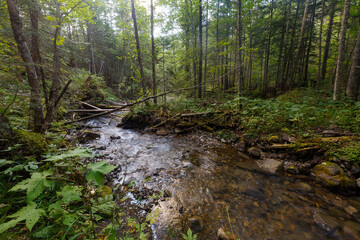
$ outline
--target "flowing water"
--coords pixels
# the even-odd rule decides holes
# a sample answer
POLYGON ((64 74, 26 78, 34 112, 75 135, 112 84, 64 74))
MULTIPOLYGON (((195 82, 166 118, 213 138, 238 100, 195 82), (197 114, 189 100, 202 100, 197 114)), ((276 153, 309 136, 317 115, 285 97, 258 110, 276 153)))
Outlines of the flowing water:
POLYGON ((225 228, 239 239, 300 239, 360 239, 360 197, 347 197, 330 192, 315 183, 307 177, 289 176, 282 174, 271 174, 260 169, 254 160, 244 160, 235 149, 226 146, 206 147, 209 139, 205 137, 171 136, 157 136, 152 133, 145 133, 115 127, 119 120, 102 118, 86 123, 102 136, 84 146, 92 147, 107 160, 122 170, 114 177, 114 181, 123 184, 127 184, 133 180, 140 186, 147 189, 164 190, 170 197, 160 200, 157 206, 161 213, 157 222, 152 226, 154 231, 153 239, 181 239, 180 232, 185 233, 189 227, 199 232, 198 239, 217 239, 217 232, 219 228, 225 228))

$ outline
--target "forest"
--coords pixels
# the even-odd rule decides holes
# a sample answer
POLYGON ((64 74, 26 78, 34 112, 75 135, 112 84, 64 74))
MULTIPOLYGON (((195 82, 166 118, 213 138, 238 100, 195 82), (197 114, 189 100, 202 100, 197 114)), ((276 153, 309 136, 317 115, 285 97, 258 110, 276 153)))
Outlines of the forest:
POLYGON ((106 0, 0 0, 0 239, 256 239, 296 239, 289 230, 306 232, 308 239, 360 239, 360 1, 345 0, 106 0), (302 213, 284 208, 290 215, 277 216, 272 199, 281 191, 289 196, 285 206, 297 204, 305 209, 302 213), (206 169, 216 177, 219 171, 229 178, 216 178, 214 185, 202 180, 210 177, 200 170, 206 169), (247 174, 253 177, 252 183, 262 190, 242 190, 247 174), (205 195, 197 196, 191 190, 197 187, 211 193, 210 204, 205 195), (247 204, 247 209, 266 209, 266 214, 238 208, 247 204), (169 178, 183 181, 186 191, 174 181, 167 182, 169 178), (291 211, 300 218, 292 222, 291 211), (182 155, 177 157, 175 149, 181 149, 182 155), (244 162, 249 162, 257 169, 249 168, 244 162), (217 200, 220 191, 225 199, 217 200), (206 168, 221 165, 217 170, 206 168), (235 185, 234 190, 224 191, 235 185))

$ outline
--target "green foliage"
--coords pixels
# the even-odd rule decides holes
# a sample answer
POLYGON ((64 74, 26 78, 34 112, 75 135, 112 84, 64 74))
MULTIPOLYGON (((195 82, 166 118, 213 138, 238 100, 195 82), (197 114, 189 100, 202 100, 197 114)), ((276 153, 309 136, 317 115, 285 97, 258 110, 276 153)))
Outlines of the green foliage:
POLYGON ((197 238, 197 234, 193 234, 190 228, 189 228, 187 232, 187 235, 183 234, 182 235, 184 240, 196 240, 197 238))
POLYGON ((27 156, 31 155, 35 156, 39 156, 45 152, 47 151, 48 145, 46 140, 44 136, 38 133, 22 130, 15 130, 16 134, 18 135, 19 143, 22 145, 20 149, 22 150, 23 154, 27 156))
POLYGON ((88 171, 86 175, 86 179, 90 182, 94 180, 97 184, 102 185, 103 185, 104 175, 110 172, 115 169, 115 166, 109 165, 105 162, 98 162, 94 163, 90 163, 87 168, 88 168, 88 171))
POLYGON ((330 153, 340 158, 360 165, 360 142, 358 141, 352 141, 339 147, 335 149, 330 153))

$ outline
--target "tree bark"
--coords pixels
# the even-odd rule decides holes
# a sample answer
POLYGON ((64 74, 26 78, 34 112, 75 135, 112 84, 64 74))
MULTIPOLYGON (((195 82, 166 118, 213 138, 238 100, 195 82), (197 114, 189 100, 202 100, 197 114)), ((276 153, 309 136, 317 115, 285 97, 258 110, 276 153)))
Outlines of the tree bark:
POLYGON ((6 0, 8 8, 12 30, 13 30, 14 38, 17 44, 19 52, 23 61, 24 61, 28 80, 31 89, 30 92, 30 109, 33 123, 34 127, 34 131, 40 132, 43 120, 43 112, 42 101, 40 91, 40 87, 38 75, 37 76, 35 65, 33 60, 26 40, 23 33, 22 27, 22 23, 17 6, 16 0, 6 0))
POLYGON ((146 91, 145 81, 145 78, 142 61, 141 52, 140 42, 138 32, 137 22, 136 18, 135 5, 134 0, 131 0, 132 14, 133 21, 134 27, 135 36, 137 53, 138 55, 138 61, 140 73, 141 79, 141 84, 143 92, 144 95, 146 91))
POLYGON ((203 55, 202 38, 203 37, 202 30, 203 30, 202 23, 202 0, 199 0, 199 60, 198 83, 197 81, 198 86, 198 90, 197 97, 200 98, 202 97, 202 59, 203 55))
POLYGON ((286 22, 287 14, 287 0, 286 0, 284 6, 284 14, 283 18, 284 22, 283 21, 283 26, 281 34, 281 38, 280 42, 278 60, 278 64, 277 68, 276 77, 275 88, 277 89, 280 85, 280 72, 282 64, 282 59, 283 55, 284 45, 285 32, 288 25, 287 20, 286 22))
POLYGON ((333 22, 334 17, 336 8, 337 1, 335 0, 333 0, 331 6, 331 10, 329 22, 328 27, 327 34, 324 51, 323 59, 322 64, 320 78, 318 82, 317 80, 317 87, 315 88, 319 89, 320 85, 325 79, 326 74, 327 62, 329 54, 330 47, 332 34, 333 22))
POLYGON ((273 9, 273 3, 274 1, 272 0, 270 4, 270 19, 268 36, 266 45, 266 49, 265 64, 264 75, 262 87, 263 87, 262 92, 262 94, 265 98, 267 90, 269 81, 269 67, 270 49, 271 39, 272 31, 272 27, 273 9))
POLYGON ((318 48, 319 52, 318 61, 318 74, 316 83, 316 87, 318 90, 318 82, 320 81, 321 75, 321 66, 322 48, 322 41, 323 23, 324 19, 325 5, 325 0, 322 0, 322 7, 320 23, 319 38, 319 44, 318 48))
POLYGON ((334 85, 334 89, 333 100, 340 100, 341 90, 342 84, 341 84, 343 73, 343 64, 344 54, 346 35, 348 21, 350 10, 350 6, 351 0, 345 0, 344 6, 344 10, 342 19, 340 35, 339 44, 339 48, 337 61, 336 70, 336 76, 334 85))
MULTIPOLYGON (((154 32, 154 13, 153 0, 151 0, 151 35, 152 53, 152 84, 153 96, 157 95, 156 94, 156 88, 157 90, 156 81, 156 77, 155 60, 155 49, 154 32)), ((153 99, 155 105, 157 102, 157 98, 156 98, 153 99)))
POLYGON ((218 0, 217 3, 216 28, 216 65, 217 79, 218 95, 219 101, 221 97, 220 79, 220 68, 219 70, 220 59, 219 52, 220 54, 219 45, 219 9, 219 4, 220 0, 218 0))
MULTIPOLYGON (((360 31, 359 29, 357 36, 357 38, 354 52, 353 54, 351 67, 350 74, 347 85, 346 94, 348 98, 355 101, 359 100, 359 96, 360 76, 360 31)), ((360 17, 359 20, 360 22, 360 17)))
POLYGON ((238 61, 237 59, 238 65, 238 94, 241 95, 242 89, 242 81, 243 83, 242 74, 242 49, 241 51, 242 45, 242 28, 241 24, 242 12, 242 5, 241 0, 238 0, 237 3, 238 7, 237 20, 237 35, 238 47, 237 45, 238 51, 238 61))
POLYGON ((311 17, 309 35, 310 35, 309 38, 307 50, 306 56, 305 65, 304 77, 302 86, 307 87, 308 87, 308 75, 309 61, 312 44, 312 39, 314 34, 313 30, 314 26, 315 15, 316 7, 316 0, 314 0, 313 7, 313 9, 311 17))
POLYGON ((208 4, 208 0, 207 0, 206 7, 206 22, 205 45, 205 54, 204 71, 203 89, 203 97, 205 97, 206 91, 207 73, 207 69, 208 45, 208 26, 209 24, 208 15, 209 8, 208 4))
POLYGON ((294 64, 290 79, 290 87, 292 88, 295 82, 296 74, 297 71, 298 73, 298 61, 301 56, 301 51, 303 48, 303 41, 305 30, 306 21, 309 3, 309 0, 306 0, 305 5, 305 7, 302 22, 298 45, 296 56, 294 60, 294 64))

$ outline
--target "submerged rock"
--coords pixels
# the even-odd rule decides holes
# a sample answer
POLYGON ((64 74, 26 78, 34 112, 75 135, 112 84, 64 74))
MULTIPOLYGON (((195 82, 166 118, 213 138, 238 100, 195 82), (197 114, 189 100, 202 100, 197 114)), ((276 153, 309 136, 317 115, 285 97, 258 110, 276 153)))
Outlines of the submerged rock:
POLYGON ((343 230, 345 234, 350 238, 348 239, 360 239, 360 224, 352 221, 345 221, 344 224, 343 230))
POLYGON ((193 232, 198 233, 202 231, 203 229, 203 223, 202 219, 198 216, 194 216, 188 219, 188 224, 190 228, 193 232))
POLYGON ((319 212, 316 211, 313 215, 314 222, 321 228, 327 232, 331 232, 341 227, 341 222, 339 221, 335 218, 327 215, 323 213, 319 212))
POLYGON ((258 165, 260 168, 265 170, 271 173, 275 173, 280 170, 281 166, 282 166, 282 162, 274 159, 266 159, 264 160, 260 160, 256 161, 258 165))
POLYGON ((340 166, 335 163, 329 162, 323 162, 323 163, 316 165, 312 171, 312 174, 316 179, 317 180, 323 184, 328 187, 339 187, 350 188, 355 186, 355 182, 346 175, 344 171, 340 166))

